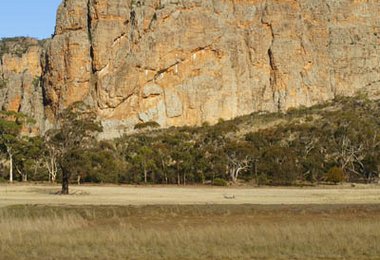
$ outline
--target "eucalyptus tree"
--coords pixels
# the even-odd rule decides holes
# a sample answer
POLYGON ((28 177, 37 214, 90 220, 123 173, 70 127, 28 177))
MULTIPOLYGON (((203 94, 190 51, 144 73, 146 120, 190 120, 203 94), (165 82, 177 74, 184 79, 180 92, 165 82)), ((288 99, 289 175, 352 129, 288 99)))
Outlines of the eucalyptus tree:
POLYGON ((23 114, 14 112, 9 112, 1 111, 0 116, 0 150, 7 155, 9 162, 9 182, 13 182, 14 178, 13 170, 14 168, 14 155, 16 151, 19 141, 20 143, 20 138, 22 127, 26 120, 26 118, 23 114))
POLYGON ((56 152, 58 164, 62 172, 62 187, 61 194, 69 194, 69 185, 70 179, 73 174, 79 174, 83 168, 80 164, 82 153, 91 148, 96 141, 97 134, 102 131, 102 126, 97 120, 97 116, 94 110, 82 102, 76 102, 63 111, 59 115, 59 128, 51 130, 46 134, 47 141, 52 148, 56 152))

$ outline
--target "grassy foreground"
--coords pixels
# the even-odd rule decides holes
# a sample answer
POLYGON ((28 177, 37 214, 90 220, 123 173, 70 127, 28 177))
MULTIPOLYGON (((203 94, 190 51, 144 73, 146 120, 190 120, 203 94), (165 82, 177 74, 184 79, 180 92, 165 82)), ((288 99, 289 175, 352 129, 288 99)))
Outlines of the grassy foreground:
POLYGON ((378 259, 380 255, 380 205, 269 205, 227 205, 163 206, 13 206, 0 208, 0 259, 7 259, 319 259, 378 259))

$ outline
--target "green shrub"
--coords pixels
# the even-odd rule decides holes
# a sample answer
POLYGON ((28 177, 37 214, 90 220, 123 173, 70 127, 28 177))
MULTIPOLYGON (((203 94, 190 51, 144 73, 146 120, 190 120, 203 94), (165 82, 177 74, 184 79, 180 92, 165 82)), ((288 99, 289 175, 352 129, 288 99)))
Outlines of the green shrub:
POLYGON ((312 122, 314 120, 313 116, 309 116, 311 115, 307 116, 305 120, 307 121, 305 122, 312 122))
POLYGON ((8 87, 7 86, 8 81, 4 79, 0 79, 0 89, 8 87))
POLYGON ((343 169, 342 169, 338 167, 333 167, 327 172, 326 177, 326 181, 331 182, 336 184, 344 181, 345 179, 345 175, 343 169))
POLYGON ((158 128, 160 127, 160 123, 159 125, 158 123, 153 121, 148 121, 150 122, 139 123, 135 125, 134 129, 138 129, 153 128, 158 128))
POLYGON ((3 55, 10 52, 9 47, 4 44, 1 42, 0 43, 0 57, 1 59, 3 55))
POLYGON ((219 178, 215 178, 213 182, 213 185, 216 186, 227 186, 228 184, 226 180, 219 178))
POLYGON ((206 121, 202 123, 202 127, 209 127, 210 125, 210 123, 206 121))
POLYGON ((40 76, 39 78, 38 76, 34 78, 32 82, 33 87, 36 89, 39 87, 41 81, 40 76))
POLYGON ((256 182, 258 182, 255 184, 260 185, 265 185, 269 184, 270 181, 269 181, 267 176, 265 174, 261 174, 257 176, 256 182))

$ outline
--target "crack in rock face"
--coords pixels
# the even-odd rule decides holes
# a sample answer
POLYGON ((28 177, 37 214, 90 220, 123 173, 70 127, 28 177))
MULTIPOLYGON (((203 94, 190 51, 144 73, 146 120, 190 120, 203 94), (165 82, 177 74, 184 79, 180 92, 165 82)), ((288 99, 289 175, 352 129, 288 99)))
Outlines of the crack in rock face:
POLYGON ((129 131, 133 131, 135 125, 148 120, 157 122, 163 127, 215 123, 220 119, 228 119, 258 111, 285 111, 291 107, 310 106, 333 98, 337 95, 353 95, 359 92, 368 92, 370 97, 380 97, 380 6, 376 0, 367 1, 335 0, 234 1, 196 0, 181 1, 177 0, 163 1, 152 0, 138 1, 102 0, 66 0, 60 6, 57 15, 56 32, 51 40, 37 47, 28 47, 21 57, 11 53, 1 55, 1 80, 8 83, 0 90, 0 105, 5 109, 22 110, 39 118, 38 130, 50 128, 60 110, 77 101, 83 101, 94 108, 105 127, 104 138, 112 138, 129 131), (38 88, 30 88, 34 78, 41 78, 41 83, 38 88))

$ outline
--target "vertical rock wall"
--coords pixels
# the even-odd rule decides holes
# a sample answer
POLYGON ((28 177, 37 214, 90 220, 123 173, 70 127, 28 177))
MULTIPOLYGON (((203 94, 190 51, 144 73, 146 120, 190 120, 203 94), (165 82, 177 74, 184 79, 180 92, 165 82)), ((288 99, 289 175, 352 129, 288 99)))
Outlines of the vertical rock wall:
POLYGON ((83 100, 96 109, 105 129, 104 138, 111 138, 131 130, 140 122, 157 121, 162 127, 186 125, 198 125, 204 122, 215 123, 220 118, 227 119, 261 110, 272 111, 285 110, 292 107, 308 106, 331 99, 338 95, 353 95, 358 92, 367 92, 374 97, 380 96, 380 2, 376 0, 213 0, 65 0, 59 8, 55 35, 47 48, 42 74, 45 97, 45 113, 49 122, 53 122, 57 113, 72 103, 83 100))
POLYGON ((11 39, 5 40, 0 43, 1 47, 0 68, 0 104, 1 110, 6 111, 20 112, 25 114, 35 120, 35 125, 28 130, 30 135, 35 135, 44 131, 44 118, 43 93, 41 82, 42 71, 41 56, 43 52, 42 43, 30 38, 20 38, 18 39, 11 39))

